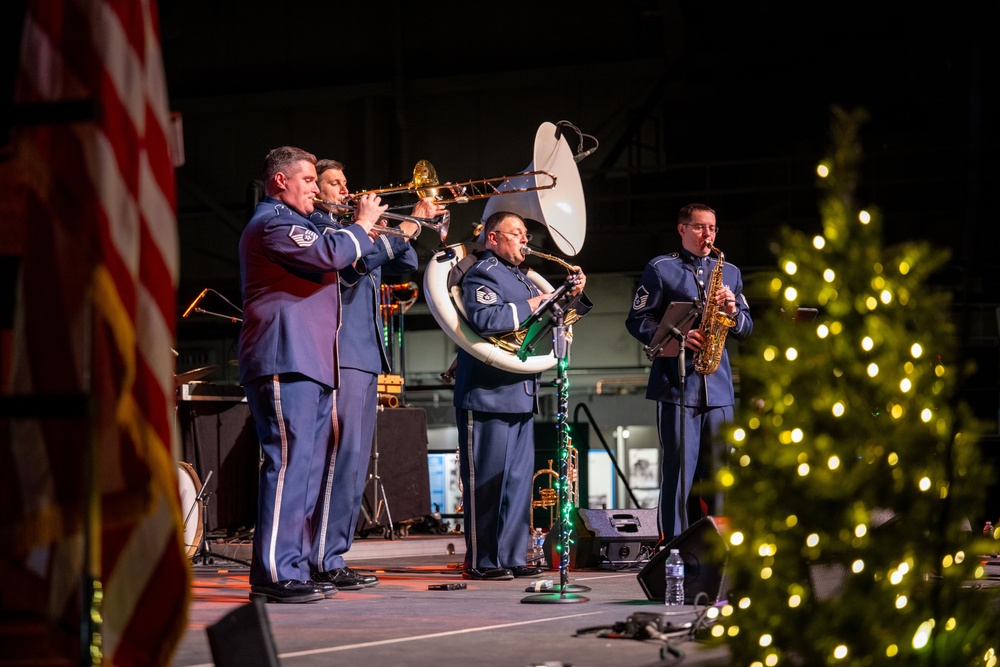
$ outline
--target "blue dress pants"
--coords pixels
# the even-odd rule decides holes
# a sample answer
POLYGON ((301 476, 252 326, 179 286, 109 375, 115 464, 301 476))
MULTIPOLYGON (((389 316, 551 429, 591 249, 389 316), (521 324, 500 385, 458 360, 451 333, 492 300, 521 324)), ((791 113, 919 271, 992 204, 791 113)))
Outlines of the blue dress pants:
POLYGON ((243 387, 255 422, 263 456, 258 482, 258 510, 249 580, 252 585, 291 580, 306 581, 311 575, 309 560, 312 549, 314 529, 312 521, 320 489, 325 462, 332 447, 331 431, 333 402, 333 390, 298 374, 259 377, 243 387))
POLYGON ((459 457, 460 473, 463 484, 463 502, 466 547, 465 568, 484 569, 521 566, 527 564, 534 455, 533 414, 511 414, 478 412, 459 408, 456 412, 459 429, 459 457))

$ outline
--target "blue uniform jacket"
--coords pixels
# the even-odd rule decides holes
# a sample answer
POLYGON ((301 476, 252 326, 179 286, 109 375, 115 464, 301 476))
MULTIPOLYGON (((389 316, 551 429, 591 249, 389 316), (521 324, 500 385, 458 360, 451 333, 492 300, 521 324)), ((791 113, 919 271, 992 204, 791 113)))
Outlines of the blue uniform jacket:
MULTIPOLYGON (((469 325, 483 338, 513 332, 533 312, 526 301, 540 292, 519 268, 508 263, 486 250, 481 259, 470 268, 462 281, 462 300, 469 325)), ((539 374, 525 374, 509 372, 484 363, 472 355, 459 349, 455 381, 454 404, 457 408, 496 413, 537 413, 537 397, 539 374)), ((593 305, 583 296, 576 308, 578 315, 583 316, 593 305)))
POLYGON ((241 236, 239 252, 244 313, 239 342, 240 382, 244 385, 259 377, 285 373, 300 373, 331 388, 337 387, 336 345, 337 331, 340 324, 340 297, 337 271, 344 269, 372 250, 374 246, 362 227, 349 228, 325 235, 309 220, 278 200, 266 196, 257 206, 241 236))
MULTIPOLYGON (((392 372, 382 335, 383 327, 380 292, 382 271, 390 275, 399 275, 414 271, 418 268, 417 252, 407 240, 397 236, 381 235, 374 241, 374 250, 340 272, 341 296, 344 326, 340 329, 338 343, 339 361, 340 367, 357 369, 375 374, 392 372)), ((310 219, 327 235, 348 227, 329 212, 317 210, 310 215, 310 219)))
MULTIPOLYGON (((704 290, 718 261, 713 255, 702 260, 683 249, 683 251, 653 258, 645 267, 626 321, 626 327, 630 334, 646 346, 651 342, 665 310, 672 302, 691 302, 704 303, 704 290)), ((735 400, 728 350, 724 351, 718 369, 708 376, 695 373, 693 366, 695 353, 688 348, 685 352, 685 406, 698 407, 733 405, 735 400)), ((646 398, 673 404, 679 404, 679 375, 676 356, 654 358, 648 379, 646 398)), ((727 262, 723 266, 722 282, 730 288, 736 297, 737 312, 735 316, 736 324, 726 336, 739 340, 746 338, 752 331, 753 324, 743 290, 741 274, 737 267, 727 262)), ((694 325, 700 327, 700 316, 694 325)))

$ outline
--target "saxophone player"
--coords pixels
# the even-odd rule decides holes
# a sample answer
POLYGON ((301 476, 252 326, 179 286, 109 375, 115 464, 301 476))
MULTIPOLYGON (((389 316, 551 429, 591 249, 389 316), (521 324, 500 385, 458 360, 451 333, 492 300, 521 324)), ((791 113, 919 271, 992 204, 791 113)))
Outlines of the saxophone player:
POLYGON ((672 302, 696 302, 702 309, 702 322, 696 322, 684 339, 685 365, 683 396, 678 357, 655 357, 650 371, 645 398, 656 402, 658 432, 661 446, 661 479, 658 512, 661 543, 666 544, 699 518, 722 509, 708 506, 708 501, 689 496, 694 482, 709 478, 713 451, 721 426, 733 420, 734 392, 731 369, 724 342, 727 334, 741 341, 751 333, 753 324, 745 297, 740 270, 727 262, 715 247, 717 228, 715 211, 706 205, 694 203, 681 208, 678 214, 677 229, 681 239, 681 251, 654 257, 645 267, 626 320, 626 327, 630 334, 645 345, 650 344, 666 309, 672 302))

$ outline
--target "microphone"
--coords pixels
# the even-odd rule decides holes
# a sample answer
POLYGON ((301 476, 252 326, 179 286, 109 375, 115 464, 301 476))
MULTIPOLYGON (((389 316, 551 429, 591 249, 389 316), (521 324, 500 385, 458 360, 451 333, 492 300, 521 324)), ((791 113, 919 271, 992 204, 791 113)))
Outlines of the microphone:
POLYGON ((574 156, 574 160, 577 164, 597 150, 597 146, 592 148, 585 151, 574 156))
POLYGON ((187 317, 189 314, 200 301, 207 294, 208 288, 205 288, 194 300, 188 307, 182 316, 182 319, 187 317))

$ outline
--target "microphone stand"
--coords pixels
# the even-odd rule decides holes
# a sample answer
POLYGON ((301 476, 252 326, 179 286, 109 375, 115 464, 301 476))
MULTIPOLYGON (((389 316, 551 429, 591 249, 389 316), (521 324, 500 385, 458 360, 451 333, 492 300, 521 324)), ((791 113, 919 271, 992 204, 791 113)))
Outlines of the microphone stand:
POLYGON ((535 341, 550 328, 553 334, 553 354, 557 360, 557 377, 556 384, 558 392, 557 430, 560 444, 558 519, 560 563, 560 589, 558 593, 540 593, 522 598, 521 603, 552 603, 561 604, 586 602, 590 599, 577 593, 590 591, 590 587, 568 584, 568 571, 570 544, 569 512, 565 506, 569 501, 569 451, 570 441, 567 425, 568 403, 568 380, 567 375, 570 341, 564 319, 566 302, 561 298, 569 288, 568 280, 537 308, 526 320, 525 324, 538 321, 544 313, 550 312, 549 320, 529 341, 527 335, 518 356, 532 348, 535 341))
POLYGON ((684 335, 679 339, 679 351, 677 357, 680 398, 678 408, 679 430, 679 444, 680 466, 679 489, 681 520, 681 532, 687 531, 688 525, 688 504, 686 482, 686 415, 685 411, 686 369, 686 349, 684 343, 684 335))
POLYGON ((228 320, 233 323, 242 322, 242 318, 240 318, 210 311, 208 311, 199 307, 195 307, 192 311, 199 313, 221 318, 228 320))
MULTIPOLYGON (((191 312, 195 312, 209 315, 229 320, 233 323, 242 322, 242 318, 222 314, 206 310, 197 306, 210 291, 216 294, 230 305, 234 305, 229 300, 211 288, 204 288, 182 314, 181 319, 186 319, 191 312)), ((237 306, 232 306, 237 310, 241 311, 237 306)))
POLYGON ((685 412, 686 382, 686 349, 684 342, 691 324, 700 311, 696 303, 691 303, 689 308, 675 324, 666 319, 669 312, 664 314, 664 320, 658 328, 657 334, 661 334, 663 338, 653 340, 645 349, 647 358, 651 360, 659 356, 671 356, 674 341, 676 341, 678 350, 677 355, 679 393, 678 415, 679 423, 679 503, 681 510, 681 532, 687 530, 688 526, 686 475, 686 416, 685 412))

